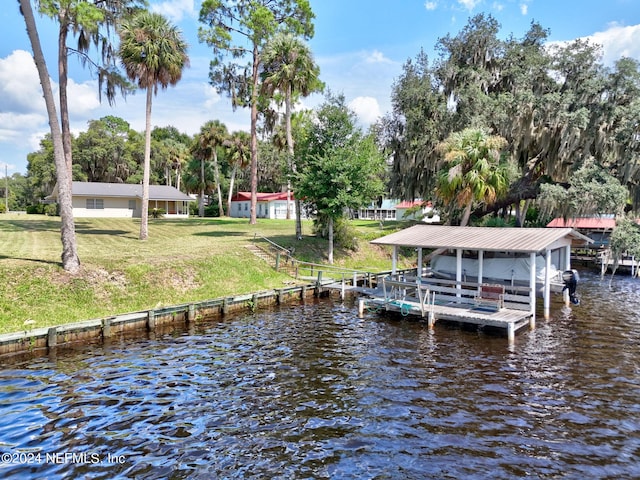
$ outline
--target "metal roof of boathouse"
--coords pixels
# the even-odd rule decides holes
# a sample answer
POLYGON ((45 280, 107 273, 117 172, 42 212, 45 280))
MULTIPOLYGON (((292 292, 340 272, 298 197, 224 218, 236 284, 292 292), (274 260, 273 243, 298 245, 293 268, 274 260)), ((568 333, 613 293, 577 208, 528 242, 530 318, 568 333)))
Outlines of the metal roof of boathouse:
POLYGON ((566 241, 567 237, 572 243, 585 244, 593 242, 590 238, 570 228, 529 228, 448 226, 419 224, 371 241, 372 244, 389 245, 422 248, 441 248, 526 253, 537 253, 549 248, 553 248, 566 241))

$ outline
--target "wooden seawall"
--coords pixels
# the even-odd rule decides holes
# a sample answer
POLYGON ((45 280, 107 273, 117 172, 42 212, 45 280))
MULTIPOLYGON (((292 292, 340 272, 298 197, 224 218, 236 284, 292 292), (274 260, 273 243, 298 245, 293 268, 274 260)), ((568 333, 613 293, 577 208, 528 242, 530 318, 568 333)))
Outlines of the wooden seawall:
POLYGON ((113 316, 50 327, 39 328, 8 334, 0 335, 0 357, 44 350, 79 343, 96 343, 128 332, 143 331, 152 332, 159 328, 168 326, 187 325, 203 319, 207 320, 223 316, 228 313, 243 311, 253 311, 261 307, 286 303, 320 294, 319 285, 302 285, 255 293, 221 298, 113 316))

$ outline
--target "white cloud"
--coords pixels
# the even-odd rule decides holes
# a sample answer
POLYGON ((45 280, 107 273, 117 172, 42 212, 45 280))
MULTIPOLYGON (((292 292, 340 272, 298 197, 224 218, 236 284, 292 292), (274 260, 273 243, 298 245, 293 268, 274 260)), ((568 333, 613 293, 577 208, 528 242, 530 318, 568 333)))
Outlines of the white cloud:
POLYGON ((100 108, 100 101, 98 97, 98 88, 96 82, 90 81, 79 84, 74 82, 73 79, 69 79, 67 91, 68 93, 68 104, 70 115, 86 117, 91 115, 96 109, 100 108))
POLYGON ((520 9, 521 13, 523 16, 527 15, 528 11, 528 5, 525 3, 521 3, 520 5, 520 9))
POLYGON ((377 100, 372 97, 365 97, 361 96, 353 99, 348 105, 358 116, 361 122, 367 125, 371 124, 378 120, 381 115, 381 110, 377 100))
POLYGON ((380 63, 385 64, 390 64, 394 62, 388 58, 381 52, 377 50, 375 50, 370 53, 366 52, 363 54, 364 62, 370 64, 380 63))
POLYGON ((603 62, 609 66, 613 65, 615 61, 624 56, 640 60, 640 25, 624 26, 613 24, 606 30, 601 32, 597 32, 585 38, 592 42, 601 45, 604 51, 603 62))
POLYGON ((176 23, 181 21, 185 17, 195 17, 194 0, 168 0, 163 2, 151 5, 152 12, 153 11, 169 18, 171 21, 176 23))
POLYGON ((203 102, 205 109, 211 109, 220 102, 221 98, 220 94, 215 90, 217 89, 209 84, 202 84, 204 101, 203 102))
POLYGON ((458 0, 458 3, 464 8, 470 11, 474 9, 477 5, 481 3, 481 0, 458 0))
POLYGON ((427 10, 432 11, 437 9, 438 5, 439 4, 435 1, 426 1, 424 5, 426 9, 427 10))
POLYGON ((6 112, 8 111, 24 113, 31 112, 38 112, 44 109, 45 105, 36 67, 32 56, 29 52, 22 50, 15 50, 8 57, 0 59, 0 111, 6 112))

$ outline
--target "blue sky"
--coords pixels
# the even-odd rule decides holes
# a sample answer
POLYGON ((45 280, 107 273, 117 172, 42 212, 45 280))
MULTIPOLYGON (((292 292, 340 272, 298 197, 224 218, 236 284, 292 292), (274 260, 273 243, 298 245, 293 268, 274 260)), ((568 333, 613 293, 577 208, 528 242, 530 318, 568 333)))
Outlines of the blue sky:
MULTIPOLYGON (((438 39, 448 34, 455 36, 473 14, 484 13, 493 15, 502 26, 501 35, 522 37, 534 19, 550 31, 550 40, 559 42, 588 37, 603 46, 605 63, 611 64, 622 55, 640 59, 640 0, 309 0, 315 15, 315 36, 309 43, 321 71, 321 78, 334 93, 343 93, 365 127, 389 110, 392 85, 402 72, 402 65, 409 59, 414 59, 422 47, 433 60, 433 49, 438 39)), ((26 154, 38 150, 39 140, 49 129, 42 93, 22 18, 16 1, 5 4, 0 16, 0 178, 4 177, 6 164, 10 175, 16 172, 26 173, 26 154)), ((181 29, 190 46, 191 65, 178 85, 159 92, 153 102, 152 123, 158 126, 171 125, 188 134, 195 134, 205 121, 217 119, 223 121, 231 131, 250 129, 247 110, 232 111, 228 98, 218 94, 208 85, 209 49, 197 41, 199 0, 150 0, 151 8, 164 14, 181 29)), ((99 102, 95 80, 71 58, 70 104, 72 129, 76 133, 86 130, 88 121, 110 115, 122 117, 136 130, 144 131, 144 92, 140 91, 126 99, 118 98, 115 108, 99 102)), ((53 83, 57 87, 56 26, 47 19, 38 17, 38 25, 53 83)), ((322 97, 314 96, 303 100, 303 107, 313 107, 322 101, 322 97)))

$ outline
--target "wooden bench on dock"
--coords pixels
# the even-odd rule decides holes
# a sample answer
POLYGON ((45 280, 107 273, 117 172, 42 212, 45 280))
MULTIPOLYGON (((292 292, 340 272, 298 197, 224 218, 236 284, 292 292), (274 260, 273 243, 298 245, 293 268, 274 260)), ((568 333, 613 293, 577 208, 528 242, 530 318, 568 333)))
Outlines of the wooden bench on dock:
POLYGON ((503 285, 493 284, 481 284, 478 293, 474 299, 474 304, 476 308, 490 309, 496 311, 500 311, 504 306, 504 300, 505 288, 503 285))

